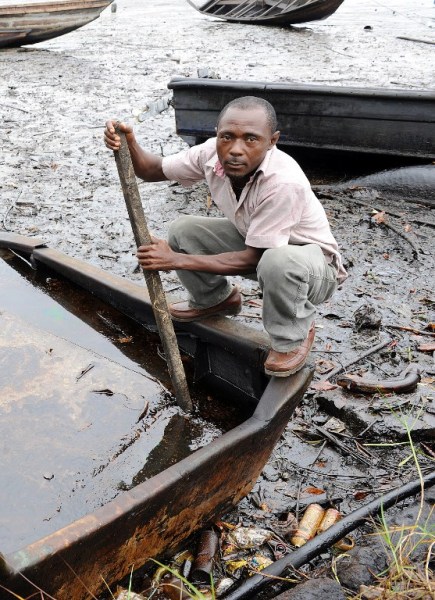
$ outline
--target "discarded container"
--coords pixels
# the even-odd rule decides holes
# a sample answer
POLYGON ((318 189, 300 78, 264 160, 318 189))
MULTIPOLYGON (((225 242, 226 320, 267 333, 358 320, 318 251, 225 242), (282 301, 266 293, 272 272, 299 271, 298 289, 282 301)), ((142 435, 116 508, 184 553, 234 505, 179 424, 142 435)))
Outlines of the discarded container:
POLYGON ((305 544, 306 542, 314 537, 319 527, 324 515, 325 511, 319 504, 314 503, 308 506, 299 524, 299 526, 295 534, 291 539, 291 542, 294 546, 299 547, 305 544))
POLYGON ((232 578, 226 577, 222 579, 216 584, 215 589, 215 593, 217 598, 221 597, 222 596, 233 586, 235 582, 232 578))
POLYGON ((344 552, 351 550, 354 546, 355 542, 353 538, 349 536, 346 536, 340 540, 335 544, 334 543, 333 547, 344 552))
POLYGON ((197 553, 192 565, 191 574, 192 581, 204 583, 210 583, 210 578, 212 573, 214 558, 219 546, 219 537, 214 529, 203 530, 200 536, 199 540, 197 553))
POLYGON ((260 546, 274 536, 273 532, 262 528, 248 527, 240 527, 228 533, 227 538, 228 543, 236 545, 240 549, 248 549, 260 546))
POLYGON ((255 571, 260 571, 271 565, 273 561, 268 557, 265 556, 261 554, 256 554, 251 558, 249 563, 251 568, 257 570, 255 571))
MULTIPOLYGON (((325 531, 340 520, 342 517, 339 511, 333 508, 327 509, 317 530, 317 535, 325 531)), ((352 537, 346 536, 335 544, 334 543, 334 548, 338 549, 342 551, 347 551, 353 548, 355 543, 352 537)))
POLYGON ((319 534, 328 529, 337 522, 341 519, 341 515, 339 511, 333 508, 328 508, 325 513, 319 526, 316 532, 319 534))

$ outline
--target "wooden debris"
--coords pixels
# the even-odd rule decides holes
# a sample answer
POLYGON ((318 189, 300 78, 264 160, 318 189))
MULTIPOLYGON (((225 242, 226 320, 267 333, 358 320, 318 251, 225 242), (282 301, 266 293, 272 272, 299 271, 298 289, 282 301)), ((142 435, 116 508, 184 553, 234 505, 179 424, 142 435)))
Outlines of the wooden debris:
POLYGON ((390 222, 386 213, 382 212, 378 213, 371 218, 374 222, 385 227, 389 229, 408 242, 412 249, 413 257, 417 260, 421 250, 417 245, 407 234, 399 228, 394 225, 390 222))
POLYGON ((397 36, 397 40, 398 39, 415 42, 420 43, 428 44, 431 45, 435 45, 435 41, 431 40, 415 38, 410 37, 406 36, 397 36))
POLYGON ((351 456, 357 460, 369 466, 373 463, 356 451, 349 447, 349 445, 343 441, 339 440, 336 436, 322 427, 315 425, 314 424, 314 428, 325 438, 329 441, 336 447, 341 450, 342 453, 346 455, 347 454, 351 456))
POLYGON ((379 350, 380 350, 392 342, 390 339, 381 342, 368 350, 361 355, 350 361, 349 362, 338 367, 329 373, 323 378, 323 382, 328 380, 342 371, 348 367, 373 354, 379 350))
POLYGON ((430 331, 422 330, 407 326, 403 326, 391 324, 387 324, 389 325, 385 325, 385 327, 392 329, 407 331, 414 333, 418 335, 424 335, 431 336, 435 337, 435 333, 434 333, 430 331))
POLYGON ((371 380, 355 375, 344 375, 337 378, 337 384, 341 387, 349 391, 372 394, 377 392, 382 393, 406 393, 414 390, 420 380, 420 371, 418 365, 412 364, 401 374, 400 378, 388 380, 371 380))

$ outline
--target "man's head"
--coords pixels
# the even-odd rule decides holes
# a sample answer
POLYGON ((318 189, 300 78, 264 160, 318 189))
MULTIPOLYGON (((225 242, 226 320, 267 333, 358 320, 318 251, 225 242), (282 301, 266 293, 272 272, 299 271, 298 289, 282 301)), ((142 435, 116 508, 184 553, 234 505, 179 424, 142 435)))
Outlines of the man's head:
POLYGON ((240 180, 245 182, 249 176, 262 162, 268 150, 272 148, 278 140, 277 122, 275 110, 270 103, 263 99, 251 96, 246 96, 234 100, 225 106, 219 115, 216 129, 217 137, 217 154, 226 174, 234 181, 240 180))

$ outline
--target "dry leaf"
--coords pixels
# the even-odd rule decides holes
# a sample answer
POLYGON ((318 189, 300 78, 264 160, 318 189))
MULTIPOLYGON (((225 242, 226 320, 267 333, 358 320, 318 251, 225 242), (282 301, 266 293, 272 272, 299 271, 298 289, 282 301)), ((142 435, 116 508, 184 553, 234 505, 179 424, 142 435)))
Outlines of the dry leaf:
POLYGON ((319 488, 313 487, 309 487, 305 489, 304 488, 303 492, 311 495, 320 495, 325 493, 325 491, 319 488))
POLYGON ((331 360, 325 359, 319 359, 315 361, 315 369, 317 373, 323 374, 328 372, 332 370, 336 367, 336 363, 332 362, 331 360))
POLYGON ((355 500, 362 500, 366 498, 369 493, 370 492, 364 491, 356 491, 353 496, 355 500))
POLYGON ((384 211, 383 211, 376 213, 372 218, 377 224, 381 224, 385 223, 386 219, 386 215, 384 211))
POLYGON ((327 381, 319 381, 321 382, 311 383, 310 388, 315 390, 318 391, 329 391, 337 388, 338 386, 327 381))
POLYGON ((435 351, 435 342, 429 342, 427 343, 421 344, 418 346, 418 350, 420 351, 427 352, 431 352, 435 351))

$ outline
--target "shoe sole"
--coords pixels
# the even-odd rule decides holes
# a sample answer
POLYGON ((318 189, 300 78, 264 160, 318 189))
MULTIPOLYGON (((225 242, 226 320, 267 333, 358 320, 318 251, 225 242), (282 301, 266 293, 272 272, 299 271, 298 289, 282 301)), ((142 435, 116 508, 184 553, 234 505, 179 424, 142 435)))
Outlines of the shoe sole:
POLYGON ((240 313, 242 309, 242 306, 232 309, 224 309, 221 311, 202 316, 202 315, 196 316, 198 317, 186 318, 179 317, 171 314, 172 321, 181 322, 194 322, 203 320, 217 316, 234 316, 240 313))
POLYGON ((267 375, 275 377, 287 377, 291 375, 296 373, 304 367, 306 363, 306 361, 298 367, 290 370, 284 371, 272 371, 268 369, 265 368, 264 371, 267 375))

